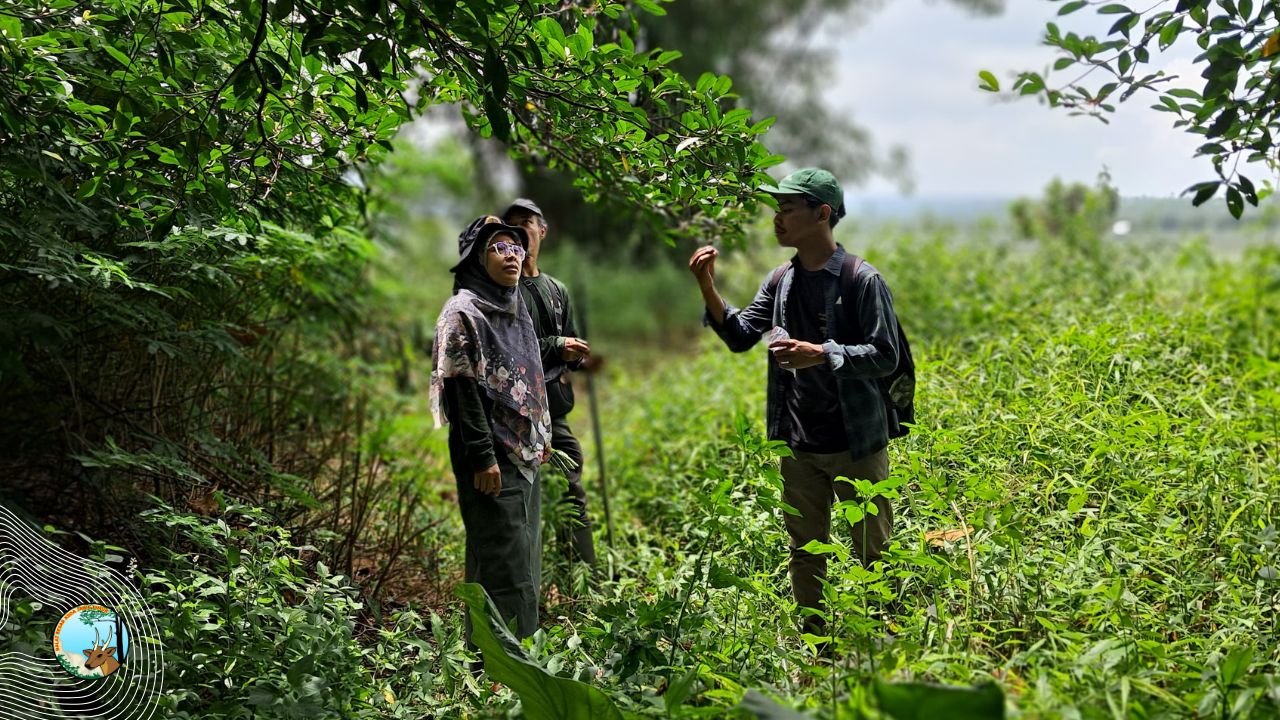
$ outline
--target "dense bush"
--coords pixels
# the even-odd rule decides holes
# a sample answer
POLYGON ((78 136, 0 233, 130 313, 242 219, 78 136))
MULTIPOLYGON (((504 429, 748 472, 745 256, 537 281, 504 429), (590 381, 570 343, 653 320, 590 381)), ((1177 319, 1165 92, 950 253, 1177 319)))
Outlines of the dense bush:
POLYGON ((371 718, 420 717, 423 710, 445 712, 472 704, 460 690, 465 684, 460 628, 406 609, 370 619, 348 578, 334 574, 316 558, 316 548, 300 546, 258 509, 232 505, 222 507, 218 520, 158 509, 146 514, 175 549, 160 561, 163 569, 146 573, 142 580, 150 592, 149 605, 159 625, 164 651, 165 692, 159 705, 166 718, 371 718))

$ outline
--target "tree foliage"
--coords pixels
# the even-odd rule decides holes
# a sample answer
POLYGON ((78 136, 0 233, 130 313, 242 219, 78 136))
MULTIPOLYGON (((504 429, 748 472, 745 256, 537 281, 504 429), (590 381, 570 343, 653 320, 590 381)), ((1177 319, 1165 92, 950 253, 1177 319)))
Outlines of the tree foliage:
MULTIPOLYGON (((887 4, 882 0, 795 0, 783 3, 769 0, 681 0, 660 6, 664 12, 601 20, 601 27, 629 29, 633 18, 637 26, 633 34, 637 51, 652 52, 656 48, 678 48, 681 53, 670 66, 687 77, 732 76, 732 92, 721 97, 722 109, 752 107, 758 117, 776 117, 765 142, 772 153, 787 157, 792 166, 819 165, 833 170, 849 187, 878 175, 909 187, 911 174, 908 148, 878 146, 871 132, 857 122, 856 115, 830 102, 841 82, 843 69, 835 63, 837 46, 857 40, 857 28, 887 4)), ((522 165, 522 184, 534 194, 554 225, 556 239, 569 239, 582 248, 603 249, 613 257, 621 246, 629 246, 636 255, 653 257, 658 254, 648 239, 666 229, 666 219, 622 196, 621 202, 585 206, 570 173, 549 172, 537 163, 522 165)), ((944 0, 973 14, 994 15, 1003 10, 1005 0, 944 0)), ((483 144, 477 147, 478 155, 489 160, 493 156, 483 144)))
MULTIPOLYGON (((733 222, 722 210, 751 202, 754 174, 774 161, 753 140, 768 125, 748 122, 749 110, 721 111, 733 83, 723 76, 706 76, 691 84, 667 67, 678 52, 637 52, 626 30, 596 39, 597 16, 629 17, 627 6, 484 2, 317 2, 280 0, 197 3, 121 0, 91 7, 64 0, 8 6, 3 13, 4 190, 10 233, 55 231, 57 213, 35 217, 45 203, 81 219, 76 226, 96 236, 122 226, 166 231, 171 225, 253 207, 268 214, 313 217, 330 198, 317 190, 341 193, 342 172, 356 162, 377 159, 400 124, 431 102, 461 102, 475 130, 507 140, 520 152, 579 172, 588 193, 617 192, 676 213, 733 222), (661 183, 661 198, 649 192, 661 183)), ((661 13, 661 6, 648 1, 638 6, 661 13)))
POLYGON ((1049 254, 1060 251, 1077 260, 1083 259, 1101 261, 1101 241, 1110 230, 1119 210, 1119 192, 1110 183, 1110 177, 1104 171, 1093 188, 1081 183, 1064 183, 1056 178, 1046 186, 1043 197, 1038 199, 1020 198, 1010 205, 1010 215, 1019 234, 1023 239, 1040 241, 1048 246, 1049 254))
POLYGON ((115 621, 116 617, 114 612, 106 612, 94 609, 84 610, 77 614, 77 619, 85 625, 92 626, 101 620, 115 621))
MULTIPOLYGON (((1273 134, 1280 128, 1280 84, 1275 81, 1276 62, 1280 59, 1280 2, 1261 0, 1170 0, 1133 7, 1124 3, 1077 0, 1059 1, 1058 15, 1065 16, 1090 8, 1113 23, 1105 36, 1081 35, 1048 22, 1045 43, 1060 50, 1053 72, 1073 71, 1080 73, 1063 83, 1051 82, 1050 73, 1024 72, 1018 76, 1011 89, 1022 95, 1038 95, 1050 105, 1104 120, 1121 103, 1143 90, 1156 93, 1155 110, 1175 115, 1174 126, 1203 139, 1195 154, 1209 159, 1215 177, 1195 184, 1186 190, 1195 205, 1203 204, 1221 191, 1232 216, 1241 217, 1245 201, 1254 206, 1271 191, 1269 181, 1261 189, 1241 171, 1241 164, 1261 164, 1273 173, 1279 166, 1273 134), (1204 85, 1197 88, 1175 86, 1176 77, 1154 66, 1161 54, 1192 41, 1200 50, 1194 61, 1204 85)), ((986 72, 982 80, 983 88, 999 90, 995 77, 986 72)))
MULTIPOLYGON (((262 503, 279 501, 286 523, 320 511, 328 529, 366 523, 381 476, 367 456, 387 441, 365 438, 380 414, 368 403, 378 364, 403 344, 369 319, 373 297, 365 269, 376 252, 359 172, 385 158, 401 125, 432 104, 459 103, 476 133, 507 139, 512 153, 573 172, 588 196, 616 195, 657 215, 670 234, 732 234, 753 208, 761 170, 781 160, 756 141, 769 125, 730 105, 732 82, 714 73, 689 81, 669 67, 679 53, 634 48, 636 15, 664 11, 653 0, 628 4, 422 0, 105 0, 0 0, 0 405, 0 442, 15 469, 10 481, 54 495, 68 483, 117 477, 176 502, 214 487, 262 503)), ((338 567, 349 570, 354 540, 347 536, 338 567)), ((86 507, 106 500, 83 492, 86 507)))
MULTIPOLYGON (((858 41, 858 27, 887 4, 882 0, 804 0, 782 3, 765 0, 680 0, 671 6, 668 17, 646 17, 643 21, 646 37, 652 45, 681 48, 685 55, 674 66, 691 74, 712 70, 732 75, 745 104, 779 119, 768 138, 769 147, 793 160, 796 165, 821 165, 837 173, 847 184, 862 181, 876 174, 908 183, 907 148, 876 148, 871 132, 857 123, 846 107, 833 107, 829 100, 847 70, 834 61, 837 46, 858 41)), ((944 2, 976 15, 993 16, 1003 11, 1005 0, 948 0, 944 2)), ((854 106, 876 102, 875 98, 858 99, 854 106)))

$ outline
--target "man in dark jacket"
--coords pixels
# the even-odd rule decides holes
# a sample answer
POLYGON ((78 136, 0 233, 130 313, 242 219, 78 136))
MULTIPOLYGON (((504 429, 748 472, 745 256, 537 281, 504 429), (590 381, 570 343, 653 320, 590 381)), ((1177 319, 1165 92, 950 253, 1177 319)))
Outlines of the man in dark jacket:
MULTIPOLYGON (((747 351, 769 332, 767 437, 786 442, 794 456, 782 458, 783 501, 800 512, 784 515, 792 552, 789 567, 795 599, 802 610, 804 631, 823 635, 822 584, 826 571, 826 557, 802 550, 810 541, 829 542, 833 499, 863 501, 849 482, 836 482, 837 477, 878 481, 888 478, 888 422, 876 379, 892 374, 898 363, 897 323, 889 290, 879 273, 868 263, 857 264, 851 291, 840 287, 847 252, 833 240, 832 229, 845 213, 843 192, 836 178, 826 170, 811 168, 792 173, 776 186, 761 187, 779 202, 773 229, 780 245, 797 250, 789 264, 767 276, 751 304, 740 311, 725 302, 714 285, 715 247, 698 248, 688 263, 699 284, 706 306, 706 321, 733 352, 747 351), (843 298, 856 299, 849 308, 843 298)), ((865 565, 879 560, 891 534, 892 508, 887 497, 872 497, 873 508, 851 529, 854 548, 865 565)))
POLYGON ((573 527, 565 529, 560 538, 569 555, 590 565, 596 564, 592 528, 587 512, 587 497, 582 483, 583 457, 581 446, 567 422, 567 416, 574 407, 574 396, 567 372, 579 369, 590 354, 589 344, 577 336, 573 311, 567 288, 563 283, 538 268, 540 245, 547 235, 548 225, 540 209, 531 199, 519 198, 511 203, 502 216, 504 223, 524 228, 529 238, 528 251, 524 261, 521 289, 539 341, 552 424, 552 448, 568 455, 577 466, 568 475, 568 489, 563 501, 571 505, 573 527))

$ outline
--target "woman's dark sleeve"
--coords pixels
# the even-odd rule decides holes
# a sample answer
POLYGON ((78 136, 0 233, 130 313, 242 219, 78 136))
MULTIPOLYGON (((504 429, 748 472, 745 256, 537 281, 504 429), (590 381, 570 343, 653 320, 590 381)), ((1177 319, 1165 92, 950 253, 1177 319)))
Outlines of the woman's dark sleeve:
POLYGON ((444 378, 445 400, 450 421, 456 430, 462 442, 467 463, 472 469, 479 470, 490 468, 496 463, 496 459, 488 417, 482 400, 478 383, 474 378, 464 377, 444 378))

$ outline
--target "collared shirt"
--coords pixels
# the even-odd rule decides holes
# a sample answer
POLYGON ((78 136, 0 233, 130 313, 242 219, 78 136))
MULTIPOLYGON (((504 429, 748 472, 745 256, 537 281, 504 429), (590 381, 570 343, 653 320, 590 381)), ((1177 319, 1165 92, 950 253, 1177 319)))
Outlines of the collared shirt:
MULTIPOLYGON (((852 287, 841 293, 839 276, 847 253, 840 245, 823 268, 836 277, 826 290, 825 306, 827 325, 822 344, 835 381, 846 446, 854 459, 882 450, 888 443, 888 429, 883 398, 877 380, 889 375, 897 368, 897 322, 889 289, 876 269, 864 261, 852 281, 852 287), (847 296, 853 308, 845 307, 847 296)), ((742 310, 727 305, 724 323, 717 326, 707 314, 704 318, 733 352, 744 352, 754 347, 773 326, 781 326, 792 337, 802 339, 790 308, 796 297, 792 291, 798 271, 803 271, 795 257, 774 286, 772 273, 765 278, 752 302, 742 310)), ((790 372, 780 367, 770 352, 768 359, 767 430, 769 439, 791 442, 784 417, 790 372)))

